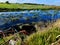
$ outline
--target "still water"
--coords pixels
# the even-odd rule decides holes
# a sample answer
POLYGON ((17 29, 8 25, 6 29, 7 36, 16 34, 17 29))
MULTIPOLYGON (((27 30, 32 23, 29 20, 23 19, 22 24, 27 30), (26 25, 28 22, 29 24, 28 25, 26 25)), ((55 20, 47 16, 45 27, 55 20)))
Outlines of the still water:
POLYGON ((54 10, 48 10, 44 11, 40 10, 32 10, 30 11, 26 11, 14 12, 0 12, 0 28, 10 27, 11 26, 22 23, 22 24, 27 23, 37 22, 41 21, 45 21, 45 22, 59 19, 60 17, 60 11, 54 10))

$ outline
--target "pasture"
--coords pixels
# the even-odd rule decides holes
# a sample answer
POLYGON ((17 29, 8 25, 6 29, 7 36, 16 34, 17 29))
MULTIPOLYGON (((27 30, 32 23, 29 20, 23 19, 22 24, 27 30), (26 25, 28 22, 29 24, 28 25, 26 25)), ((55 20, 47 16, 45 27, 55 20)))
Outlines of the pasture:
POLYGON ((26 10, 60 10, 60 6, 55 6, 43 5, 37 5, 25 4, 11 4, 13 3, 8 4, 4 3, 0 3, 0 11, 19 11, 23 10, 21 11, 26 10))

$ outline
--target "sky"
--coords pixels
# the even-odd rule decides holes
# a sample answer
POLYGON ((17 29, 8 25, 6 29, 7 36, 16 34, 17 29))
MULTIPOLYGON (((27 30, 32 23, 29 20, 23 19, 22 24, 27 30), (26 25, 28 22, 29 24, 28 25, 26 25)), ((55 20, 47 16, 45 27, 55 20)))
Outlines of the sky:
POLYGON ((33 3, 42 4, 51 5, 55 5, 60 6, 60 0, 0 0, 0 2, 4 2, 9 1, 11 3, 33 3))

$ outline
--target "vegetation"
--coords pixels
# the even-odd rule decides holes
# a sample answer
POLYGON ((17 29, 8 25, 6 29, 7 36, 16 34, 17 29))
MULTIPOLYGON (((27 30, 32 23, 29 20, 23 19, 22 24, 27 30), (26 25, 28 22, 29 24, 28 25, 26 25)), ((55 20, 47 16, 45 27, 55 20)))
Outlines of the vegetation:
POLYGON ((9 1, 6 1, 6 4, 9 4, 9 1))
POLYGON ((26 45, 49 45, 54 42, 56 41, 56 36, 60 35, 60 28, 56 27, 55 29, 55 27, 51 29, 46 31, 46 30, 42 32, 39 32, 35 33, 27 38, 25 41, 26 45))
MULTIPOLYGON (((53 43, 56 42, 56 38, 57 36, 60 35, 60 20, 57 20, 55 23, 53 23, 53 27, 51 29, 48 28, 47 29, 40 32, 41 31, 31 34, 30 36, 27 36, 27 38, 24 39, 23 43, 24 45, 51 45, 53 43)), ((0 39, 0 44, 4 45, 3 44, 6 44, 7 45, 5 42, 7 42, 8 40, 13 39, 15 38, 15 36, 18 38, 17 45, 21 45, 22 41, 21 42, 20 35, 17 33, 13 35, 13 36, 5 37, 6 38, 0 39), (2 44, 3 43, 3 44, 2 44)), ((36 16, 36 15, 35 15, 36 16)))
MULTIPOLYGON (((52 28, 48 30, 48 29, 43 31, 34 33, 26 38, 24 41, 24 44, 27 45, 50 45, 57 40, 56 39, 56 38, 59 34, 60 36, 60 28, 58 27, 54 27, 52 28)), ((10 39, 14 39, 15 37, 15 36, 19 38, 21 37, 18 35, 20 34, 14 34, 16 35, 4 38, 5 42, 9 40, 10 39)), ((17 41, 17 45, 20 45, 21 43, 20 39, 17 41)), ((3 40, 4 39, 0 40, 0 45, 2 41, 3 44, 4 43, 3 40)), ((6 43, 6 45, 7 45, 7 44, 6 43)))
POLYGON ((7 41, 13 37, 14 36, 10 36, 8 37, 4 37, 2 40, 0 37, 0 45, 5 43, 7 41))
POLYGON ((60 6, 52 6, 40 4, 28 4, 30 3, 26 4, 27 3, 21 4, 17 4, 9 3, 7 0, 6 3, 0 3, 0 11, 19 11, 23 10, 21 11, 26 10, 53 10, 51 9, 56 10, 60 10, 60 6))
POLYGON ((7 37, 5 37, 2 39, 0 39, 0 45, 8 45, 9 40, 11 39, 15 40, 13 39, 17 37, 17 44, 15 45, 20 45, 21 44, 21 40, 18 33, 7 37))

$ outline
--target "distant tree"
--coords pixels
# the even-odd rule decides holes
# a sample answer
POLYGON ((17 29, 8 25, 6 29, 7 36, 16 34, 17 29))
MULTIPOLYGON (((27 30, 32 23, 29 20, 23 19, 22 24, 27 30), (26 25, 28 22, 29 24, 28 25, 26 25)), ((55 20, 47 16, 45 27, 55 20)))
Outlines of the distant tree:
POLYGON ((9 4, 9 1, 6 1, 7 4, 9 4))
POLYGON ((44 4, 40 4, 43 6, 44 6, 44 4))

